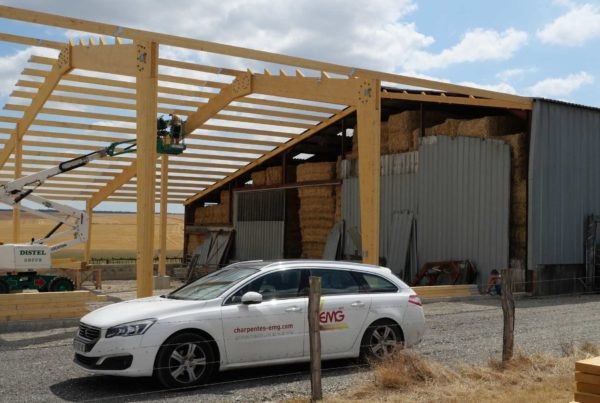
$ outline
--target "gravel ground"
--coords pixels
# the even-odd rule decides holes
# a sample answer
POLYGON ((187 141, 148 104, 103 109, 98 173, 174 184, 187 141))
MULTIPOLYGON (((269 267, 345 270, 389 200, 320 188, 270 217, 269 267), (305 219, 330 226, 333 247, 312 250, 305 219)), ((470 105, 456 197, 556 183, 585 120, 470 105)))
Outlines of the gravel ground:
MULTIPOLYGON (((14 402, 97 401, 123 402, 128 401, 273 401, 309 394, 308 365, 292 365, 225 372, 218 375, 211 385, 196 389, 176 392, 163 392, 152 379, 133 379, 88 375, 72 363, 71 340, 76 327, 60 327, 34 332, 0 333, 0 401, 14 402)), ((498 357, 501 351, 502 313, 498 298, 483 298, 477 300, 425 303, 427 326, 426 338, 415 349, 430 357, 446 363, 463 364, 483 364, 493 355, 498 357)), ((516 300, 516 348, 528 352, 540 352, 561 353, 561 345, 586 341, 600 342, 600 295, 516 300)), ((372 376, 368 369, 357 366, 355 361, 324 362, 323 385, 325 395, 343 391, 372 376)), ((134 296, 126 283, 121 282, 104 289, 113 301, 134 296)))

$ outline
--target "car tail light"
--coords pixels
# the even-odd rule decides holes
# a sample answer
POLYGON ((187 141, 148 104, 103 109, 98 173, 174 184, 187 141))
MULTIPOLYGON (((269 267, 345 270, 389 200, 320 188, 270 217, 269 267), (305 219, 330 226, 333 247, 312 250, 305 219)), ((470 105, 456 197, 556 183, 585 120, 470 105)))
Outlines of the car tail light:
POLYGON ((418 295, 414 294, 415 295, 410 295, 409 298, 408 302, 417 306, 422 306, 422 302, 418 295))

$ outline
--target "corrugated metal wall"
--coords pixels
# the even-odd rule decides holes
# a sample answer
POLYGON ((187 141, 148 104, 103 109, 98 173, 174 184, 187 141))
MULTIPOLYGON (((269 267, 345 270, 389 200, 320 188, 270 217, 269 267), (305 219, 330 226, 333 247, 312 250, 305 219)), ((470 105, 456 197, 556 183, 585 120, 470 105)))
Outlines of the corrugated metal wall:
POLYGON ((234 192, 234 212, 235 244, 235 260, 274 259, 281 259, 284 255, 284 219, 285 191, 281 190, 272 191, 242 192, 234 192))
MULTIPOLYGON (((390 248, 389 242, 390 226, 394 212, 406 210, 412 212, 416 218, 418 258, 419 265, 430 261, 454 259, 472 259, 482 273, 480 281, 485 281, 490 270, 507 267, 509 254, 508 233, 509 223, 510 167, 510 147, 501 141, 467 138, 429 137, 423 139, 418 153, 383 156, 381 187, 382 196, 380 245, 382 256, 386 257, 390 248)), ((359 211, 358 178, 349 176, 343 181, 342 215, 347 224, 346 229, 359 228, 359 211)), ((353 253, 357 248, 348 235, 346 243, 346 253, 353 253)), ((355 174, 352 163, 346 162, 344 170, 348 175, 355 174)))
POLYGON ((584 225, 587 214, 600 214, 600 111, 594 109, 543 100, 535 100, 532 119, 529 175, 528 266, 532 269, 539 265, 584 264, 584 225))

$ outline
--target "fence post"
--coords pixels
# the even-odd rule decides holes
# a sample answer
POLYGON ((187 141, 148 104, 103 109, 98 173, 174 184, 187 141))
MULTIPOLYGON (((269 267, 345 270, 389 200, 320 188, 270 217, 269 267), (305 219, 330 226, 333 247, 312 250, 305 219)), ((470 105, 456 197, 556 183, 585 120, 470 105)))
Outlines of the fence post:
POLYGON ((311 388, 311 401, 318 401, 322 400, 321 369, 321 350, 320 327, 320 323, 319 319, 320 311, 321 281, 320 277, 311 276, 309 279, 310 287, 309 291, 308 310, 309 337, 310 349, 311 388))
POLYGON ((504 321, 503 338, 502 361, 504 362, 512 360, 514 343, 514 331, 515 309, 513 293, 513 270, 509 268, 507 269, 502 269, 501 272, 502 285, 501 290, 501 298, 504 321))

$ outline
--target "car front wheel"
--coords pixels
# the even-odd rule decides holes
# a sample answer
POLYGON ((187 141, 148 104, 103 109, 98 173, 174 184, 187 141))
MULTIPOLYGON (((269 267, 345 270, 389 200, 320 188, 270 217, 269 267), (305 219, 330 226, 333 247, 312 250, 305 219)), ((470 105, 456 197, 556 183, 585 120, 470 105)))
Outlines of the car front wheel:
POLYGON ((376 322, 370 325, 363 337, 361 345, 361 354, 363 358, 372 359, 379 361, 385 360, 390 357, 397 351, 403 347, 403 340, 402 333, 398 325, 392 322, 386 322, 376 322))
POLYGON ((156 363, 155 374, 160 383, 164 386, 170 388, 188 387, 199 385, 206 382, 210 377, 216 365, 213 350, 209 341, 205 338, 198 334, 192 333, 180 333, 167 340, 161 347, 158 353, 156 363))

